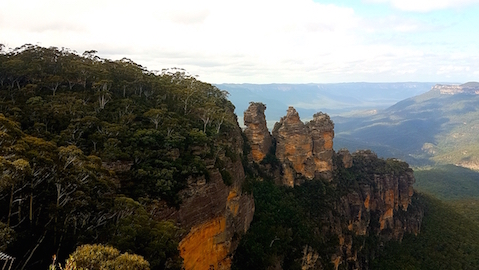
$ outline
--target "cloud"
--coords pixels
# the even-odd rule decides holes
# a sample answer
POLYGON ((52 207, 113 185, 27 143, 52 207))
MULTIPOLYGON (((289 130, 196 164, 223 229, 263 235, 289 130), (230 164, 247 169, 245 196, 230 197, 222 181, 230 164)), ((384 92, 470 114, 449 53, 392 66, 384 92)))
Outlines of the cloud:
POLYGON ((447 9, 452 8, 461 8, 470 5, 479 3, 479 0, 365 0, 365 2, 374 3, 388 3, 395 8, 405 11, 422 12, 427 12, 437 10, 447 9))
MULTIPOLYGON (((438 73, 438 67, 453 65, 454 59, 438 60, 450 55, 450 51, 441 50, 441 44, 430 47, 413 42, 409 35, 431 31, 436 31, 435 26, 418 19, 387 15, 375 18, 361 17, 350 7, 319 3, 312 0, 287 1, 283 0, 245 0, 241 1, 207 0, 202 1, 182 0, 171 1, 161 0, 155 1, 141 0, 120 2, 111 0, 72 0, 68 1, 52 0, 3 0, 0 12, 0 42, 10 47, 16 47, 26 43, 70 48, 79 52, 93 49, 98 51, 101 57, 115 59, 126 57, 152 70, 174 67, 181 67, 211 83, 234 82, 268 83, 273 82, 315 82, 433 80, 438 73), (427 51, 435 49, 436 56, 428 57, 427 51)), ((471 70, 479 70, 478 61, 471 66, 471 70)), ((394 5, 401 4, 392 0, 388 2, 394 5)), ((459 3, 467 4, 473 2, 463 0, 459 3)), ((427 2, 418 0, 413 3, 427 2)))

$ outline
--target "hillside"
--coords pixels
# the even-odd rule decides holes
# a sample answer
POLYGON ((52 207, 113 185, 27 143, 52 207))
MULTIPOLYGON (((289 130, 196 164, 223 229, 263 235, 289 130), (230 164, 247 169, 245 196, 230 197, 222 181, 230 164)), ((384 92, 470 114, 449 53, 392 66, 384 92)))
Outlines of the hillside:
POLYGON ((367 269, 382 263, 383 247, 421 233, 425 202, 413 191, 414 175, 408 164, 396 159, 382 159, 370 151, 333 151, 335 128, 329 114, 313 113, 310 122, 303 122, 295 108, 291 106, 270 132, 267 127, 264 104, 252 102, 244 115, 245 131, 241 130, 227 93, 212 85, 198 80, 179 69, 151 72, 128 59, 117 60, 101 59, 92 50, 80 55, 69 50, 26 45, 0 54, 0 162, 2 169, 0 182, 0 250, 16 258, 14 269, 47 269, 54 255, 56 266, 73 254, 78 266, 94 268, 99 265, 115 265, 116 269, 259 269, 271 267, 287 269, 367 269))
POLYGON ((453 164, 477 170, 479 162, 479 139, 476 135, 479 128, 479 97, 476 93, 475 82, 462 85, 437 85, 428 92, 402 101, 372 116, 352 117, 339 117, 333 118, 336 124, 337 138, 335 142, 337 147, 347 147, 352 150, 365 147, 372 149, 382 156, 386 157, 395 156, 416 165, 422 165, 430 163, 453 164))
POLYGON ((227 99, 227 93, 210 84, 199 81, 182 70, 177 69, 154 72, 148 70, 128 59, 114 61, 97 57, 94 50, 80 54, 64 49, 25 45, 10 51, 0 51, 0 163, 2 170, 0 181, 0 250, 16 258, 14 268, 47 269, 54 254, 62 263, 76 247, 85 244, 100 244, 112 246, 124 252, 139 254, 147 260, 151 269, 192 269, 191 264, 220 265, 227 267, 239 237, 247 230, 254 212, 253 196, 242 193, 244 172, 241 160, 244 142, 234 114, 234 107, 227 99))
POLYGON ((420 234, 416 236, 407 235, 401 243, 392 242, 387 245, 384 251, 374 262, 375 268, 380 269, 478 269, 479 261, 476 255, 479 251, 479 173, 465 168, 452 165, 444 165, 415 171, 416 183, 414 188, 420 191, 420 201, 424 206, 425 212, 420 234))
POLYGON ((416 235, 406 235, 401 242, 391 242, 385 245, 384 249, 373 262, 371 269, 389 269, 396 270, 405 269, 418 270, 439 269, 444 270, 467 269, 469 270, 478 269, 479 265, 479 260, 477 256, 479 252, 479 228, 478 224, 458 213, 449 205, 432 197, 425 195, 420 195, 418 202, 424 205, 425 212, 420 234, 416 235))

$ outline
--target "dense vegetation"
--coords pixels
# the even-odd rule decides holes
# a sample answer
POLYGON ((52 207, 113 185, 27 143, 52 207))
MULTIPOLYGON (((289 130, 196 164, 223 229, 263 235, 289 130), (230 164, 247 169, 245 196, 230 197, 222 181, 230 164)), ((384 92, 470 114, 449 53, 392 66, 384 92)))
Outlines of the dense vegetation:
MULTIPOLYGON (((331 226, 331 224, 322 224, 322 222, 328 222, 324 215, 340 216, 340 213, 336 212, 335 201, 341 196, 341 193, 355 187, 354 186, 365 180, 364 170, 342 170, 335 180, 341 183, 335 187, 324 181, 307 181, 303 185, 294 188, 276 186, 271 180, 254 181, 250 183, 255 198, 256 212, 251 228, 243 238, 234 258, 234 269, 265 269, 269 267, 281 265, 283 269, 301 269, 301 260, 306 245, 320 251, 321 259, 328 270, 330 257, 339 241, 336 235, 326 235, 316 228, 322 228, 324 225, 331 226)), ((477 173, 461 168, 446 166, 446 172, 439 169, 444 174, 451 168, 450 175, 444 178, 450 179, 449 186, 444 189, 456 187, 444 198, 447 204, 429 195, 418 194, 413 199, 413 207, 425 209, 424 218, 419 235, 406 234, 402 242, 387 242, 382 248, 379 248, 377 236, 371 235, 365 239, 358 257, 368 260, 371 269, 479 269, 479 219, 477 215, 479 208, 477 192, 474 198, 469 197, 467 200, 458 200, 458 196, 468 194, 467 189, 461 189, 457 184, 462 182, 472 184, 467 178, 477 173), (466 179, 446 178, 452 175, 460 178, 457 172, 465 173, 466 179)), ((361 165, 357 167, 374 166, 376 173, 393 172, 394 170, 400 170, 403 163, 378 160, 374 165, 367 160, 355 160, 355 163, 361 165)), ((422 171, 418 174, 417 180, 423 192, 428 180, 438 179, 434 171, 422 171)))
POLYGON ((479 226, 475 223, 454 211, 450 206, 430 196, 421 195, 420 199, 426 210, 421 228, 421 232, 417 236, 413 235, 406 235, 402 242, 391 242, 387 244, 384 250, 374 262, 372 269, 419 269, 423 270, 432 269, 479 269, 479 232, 479 226))
MULTIPOLYGON (((177 207, 181 202, 178 192, 184 188, 189 177, 202 176, 208 179, 204 158, 215 160, 215 156, 223 147, 221 140, 236 123, 233 105, 226 99, 227 93, 209 84, 201 82, 180 69, 152 72, 126 58, 116 61, 98 58, 93 50, 80 55, 67 49, 47 48, 31 45, 26 45, 12 50, 6 50, 0 45, 0 165, 2 170, 0 183, 0 248, 16 258, 18 267, 46 269, 54 253, 62 262, 79 244, 98 243, 112 245, 121 251, 143 255, 154 269, 180 267, 177 245, 181 232, 172 222, 155 219, 152 209, 161 201, 177 207)), ((215 166, 222 166, 219 160, 215 166)))
MULTIPOLYGON (((324 236, 316 228, 321 228, 326 220, 320 219, 323 214, 332 210, 333 204, 328 199, 336 199, 336 194, 331 185, 320 180, 316 181, 309 181, 298 187, 292 188, 276 185, 270 180, 251 182, 255 199, 255 215, 250 229, 242 239, 235 255, 233 269, 264 269, 279 264, 285 269, 301 269, 301 260, 304 246, 310 246, 316 250, 321 250, 326 254, 330 254, 338 244, 338 239, 336 235, 324 236)), ((327 266, 328 264, 326 255, 324 261, 327 266)))
POLYGON ((417 236, 407 235, 402 242, 389 243, 374 264, 376 269, 479 269, 479 261, 477 256, 479 249, 479 173, 468 169, 451 165, 444 165, 415 171, 416 181, 415 188, 422 193, 419 197, 421 203, 425 209, 425 214, 421 228, 421 232, 417 236))
MULTIPOLYGON (((325 269, 335 269, 331 262, 333 257, 339 249, 339 232, 352 237, 353 250, 358 252, 357 257, 359 264, 366 267, 379 250, 379 243, 385 239, 379 229, 379 213, 373 211, 366 213, 362 213, 363 218, 372 220, 367 231, 372 232, 367 236, 357 236, 347 227, 350 221, 345 209, 343 203, 348 200, 347 195, 353 192, 359 192, 359 185, 371 185, 374 181, 374 175, 381 174, 400 174, 410 170, 407 163, 392 159, 385 160, 360 156, 355 156, 353 168, 346 169, 340 165, 340 159, 336 160, 337 169, 331 182, 321 179, 306 181, 299 186, 291 187, 276 185, 271 176, 259 170, 261 181, 251 180, 246 184, 254 195, 255 201, 255 215, 250 228, 242 239, 234 257, 233 269, 291 269, 302 269, 303 258, 308 248, 318 252, 319 260, 325 269)), ((269 165, 274 168, 275 160, 271 158, 265 158, 262 163, 269 161, 269 165)), ((414 205, 410 207, 410 213, 414 212, 414 208, 420 207, 414 198, 414 205)), ((347 269, 347 263, 343 263, 340 269, 347 269)), ((373 153, 366 151, 367 155, 373 153)))
POLYGON ((416 181, 415 188, 419 191, 435 196, 439 199, 449 201, 453 200, 474 199, 479 199, 479 172, 464 168, 452 165, 444 165, 442 166, 437 166, 429 168, 416 169, 415 172, 416 181))

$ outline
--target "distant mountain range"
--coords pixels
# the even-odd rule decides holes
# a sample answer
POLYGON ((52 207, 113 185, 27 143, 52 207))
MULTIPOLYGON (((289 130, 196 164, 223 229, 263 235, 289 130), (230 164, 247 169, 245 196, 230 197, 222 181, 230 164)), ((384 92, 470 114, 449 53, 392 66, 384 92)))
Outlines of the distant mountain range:
POLYGON ((332 118, 335 123, 335 148, 345 147, 351 150, 366 148, 373 150, 381 156, 388 157, 397 157, 405 160, 414 165, 433 164, 453 164, 473 169, 479 169, 479 115, 479 83, 470 83, 459 85, 435 85, 428 92, 402 101, 386 109, 370 115, 344 117, 338 116, 332 118))
POLYGON ((426 83, 408 82, 406 83, 346 83, 324 84, 216 84, 217 87, 230 93, 229 98, 236 107, 235 111, 239 118, 240 125, 243 125, 242 115, 251 101, 264 103, 267 107, 266 114, 268 120, 268 126, 271 130, 275 122, 285 115, 289 106, 294 106, 303 119, 307 120, 305 117, 311 116, 318 111, 322 111, 331 115, 339 115, 384 109, 404 99, 427 92, 435 83, 426 83))
POLYGON ((230 93, 230 99, 236 107, 239 124, 243 124, 243 113, 250 101, 263 102, 267 107, 266 114, 269 129, 286 113, 288 106, 294 106, 304 121, 319 110, 329 114, 335 124, 334 149, 347 148, 352 151, 360 149, 370 149, 376 152, 379 156, 400 158, 413 165, 453 164, 473 169, 479 169, 479 97, 479 83, 452 84, 420 83, 408 82, 410 83, 350 83, 328 84, 269 84, 265 85, 247 84, 221 84, 216 86, 230 93))

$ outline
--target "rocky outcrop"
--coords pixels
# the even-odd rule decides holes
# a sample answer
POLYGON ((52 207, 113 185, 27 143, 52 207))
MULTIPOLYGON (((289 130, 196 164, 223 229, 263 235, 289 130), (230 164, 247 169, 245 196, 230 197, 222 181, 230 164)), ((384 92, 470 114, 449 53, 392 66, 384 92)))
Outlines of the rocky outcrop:
POLYGON ((336 154, 334 176, 332 183, 337 191, 343 194, 338 197, 328 196, 328 209, 324 209, 317 219, 322 220, 322 225, 317 228, 323 237, 337 238, 339 241, 335 245, 335 249, 328 254, 322 250, 315 250, 308 246, 303 247, 303 255, 300 261, 303 269, 324 269, 332 266, 335 269, 369 269, 369 262, 387 241, 394 240, 400 241, 406 233, 419 233, 424 210, 412 203, 415 198, 412 186, 415 181, 412 171, 406 163, 394 159, 386 160, 380 159, 370 151, 358 151, 351 155, 345 150, 341 150, 342 155, 336 154), (349 162, 343 162, 344 157, 351 157, 353 165, 349 166, 349 162), (346 173, 355 178, 343 177, 346 173), (329 260, 318 260, 318 258, 328 258, 329 260))
POLYGON ((441 95, 442 94, 447 95, 463 94, 478 95, 479 93, 479 83, 475 82, 471 82, 460 85, 443 85, 439 84, 432 87, 433 92, 434 91, 439 91, 441 95))
POLYGON ((340 149, 337 153, 337 158, 338 156, 341 162, 340 163, 345 169, 352 167, 353 163, 353 159, 351 154, 350 154, 349 150, 342 148, 344 149, 340 149))
POLYGON ((266 106, 262 103, 251 102, 249 107, 244 113, 244 123, 246 127, 244 133, 248 139, 251 149, 252 158, 254 162, 258 163, 262 161, 265 156, 266 156, 272 145, 272 139, 270 134, 268 130, 264 112, 266 110, 266 106))
MULTIPOLYGON (((415 181, 413 172, 405 162, 392 159, 386 160, 380 159, 370 150, 354 152, 351 156, 353 164, 348 170, 344 165, 349 163, 335 164, 338 169, 334 172, 338 174, 346 170, 355 175, 360 175, 353 186, 349 185, 348 192, 340 198, 340 202, 335 210, 343 219, 331 217, 328 221, 331 225, 331 232, 337 234, 340 241, 337 252, 330 258, 337 270, 340 265, 347 265, 346 269, 367 269, 367 259, 358 254, 365 244, 364 239, 358 237, 377 237, 379 246, 386 241, 402 239, 405 233, 419 233, 424 210, 416 207, 411 208, 411 204, 414 197, 413 185, 415 181)), ((342 158, 335 160, 343 162, 345 151, 343 150, 342 158)), ((341 181, 348 181, 339 177, 335 177, 341 181)), ((338 186, 345 185, 339 181, 338 186)))
MULTIPOLYGON (((298 112, 290 106, 286 115, 275 126, 272 133, 274 154, 276 158, 268 158, 266 164, 262 164, 256 169, 270 171, 268 177, 274 179, 277 183, 293 187, 310 180, 319 181, 326 180, 332 194, 321 194, 325 199, 324 209, 320 213, 316 213, 317 230, 323 237, 333 239, 337 236, 338 242, 334 251, 327 254, 321 250, 315 250, 310 246, 303 246, 303 255, 300 262, 302 269, 323 269, 329 267, 323 263, 331 263, 335 269, 366 269, 371 255, 361 251, 367 244, 366 239, 373 236, 378 242, 377 247, 368 246, 367 249, 379 249, 385 241, 401 240, 405 233, 419 233, 424 210, 411 206, 414 196, 413 185, 415 181, 412 171, 407 163, 394 159, 382 160, 369 150, 359 151, 352 154, 346 149, 342 149, 335 153, 333 149, 334 125, 327 114, 316 113, 308 124, 301 121, 298 112)), ((265 105, 253 102, 245 113, 246 134, 252 149, 253 159, 257 163, 263 160, 271 143, 271 138, 266 128, 266 121, 264 115, 265 105)), ((279 258, 275 268, 281 269, 279 258)))
POLYGON ((313 120, 306 124, 301 121, 297 112, 293 107, 289 107, 286 116, 282 118, 275 126, 273 132, 273 136, 276 142, 276 156, 282 164, 283 168, 283 184, 290 186, 300 184, 305 179, 310 180, 316 177, 322 177, 326 179, 331 179, 332 175, 333 165, 332 161, 333 149, 334 125, 327 114, 318 113, 313 116, 313 120))
MULTIPOLYGON (((241 188, 245 178, 245 174, 239 154, 242 153, 243 143, 239 127, 237 127, 219 142, 226 146, 219 149, 230 149, 234 156, 230 152, 227 156, 225 150, 218 152, 216 159, 209 159, 205 160, 208 170, 209 180, 204 177, 195 178, 191 177, 188 181, 187 188, 179 192, 182 202, 179 207, 168 207, 165 203, 159 206, 156 215, 158 219, 175 221, 181 229, 185 232, 179 245, 180 255, 183 259, 184 269, 230 269, 232 257, 242 234, 246 233, 253 218, 255 206, 252 195, 243 193, 241 188), (226 184, 220 170, 221 170, 232 178, 231 186, 226 184), (221 159, 222 167, 218 168, 214 163, 221 159)), ((210 148, 194 149, 197 155, 206 155, 210 148)))

